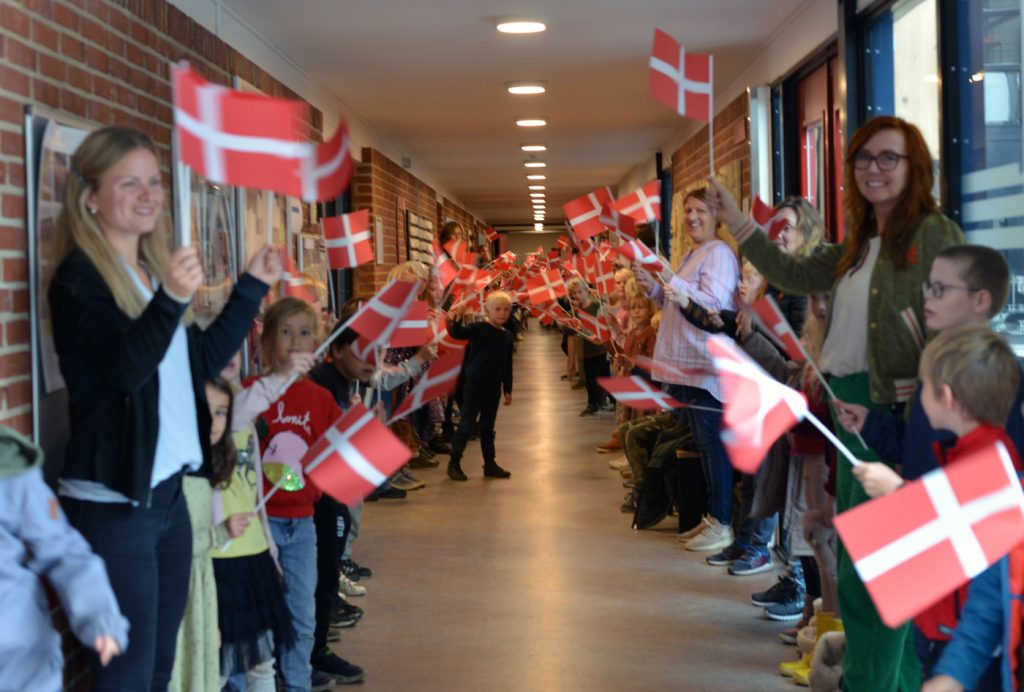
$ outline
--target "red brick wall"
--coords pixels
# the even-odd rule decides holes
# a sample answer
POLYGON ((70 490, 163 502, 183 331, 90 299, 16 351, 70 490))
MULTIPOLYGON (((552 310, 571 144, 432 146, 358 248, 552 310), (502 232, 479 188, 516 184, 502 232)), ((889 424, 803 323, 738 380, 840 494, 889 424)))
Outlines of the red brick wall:
MULTIPOLYGON (((207 79, 228 85, 235 73, 272 96, 296 98, 295 93, 164 0, 0 0, 0 117, 0 422, 30 433, 30 369, 29 360, 27 240, 25 224, 25 179, 23 107, 33 103, 97 124, 120 124, 137 128, 151 135, 168 162, 172 119, 169 62, 187 58, 207 79)), ((311 113, 313 137, 320 139, 321 114, 314 109, 311 113)))

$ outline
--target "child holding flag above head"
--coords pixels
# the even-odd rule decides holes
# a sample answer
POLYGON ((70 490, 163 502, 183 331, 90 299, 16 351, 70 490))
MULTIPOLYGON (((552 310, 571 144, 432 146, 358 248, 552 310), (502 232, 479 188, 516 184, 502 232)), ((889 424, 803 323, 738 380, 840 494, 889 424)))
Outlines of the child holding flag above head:
POLYGON ((484 476, 494 478, 508 478, 511 474, 496 463, 495 436, 494 428, 500 399, 504 391, 504 405, 511 404, 513 376, 513 337, 504 327, 511 313, 512 299, 506 292, 494 291, 487 296, 484 306, 485 320, 471 323, 464 322, 464 309, 457 307, 448 312, 448 332, 453 338, 468 340, 465 362, 465 383, 461 403, 461 419, 453 440, 452 449, 447 471, 449 478, 456 481, 468 480, 460 464, 471 429, 476 423, 484 459, 484 476))

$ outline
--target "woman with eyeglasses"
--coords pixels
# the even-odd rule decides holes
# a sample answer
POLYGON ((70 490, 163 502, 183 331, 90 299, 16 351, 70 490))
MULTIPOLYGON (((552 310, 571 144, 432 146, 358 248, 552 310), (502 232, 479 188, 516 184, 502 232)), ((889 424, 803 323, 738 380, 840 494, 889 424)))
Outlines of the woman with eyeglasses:
MULTIPOLYGON (((711 181, 720 215, 740 244, 740 250, 773 284, 792 293, 832 292, 830 318, 818 365, 841 401, 900 411, 916 390, 918 359, 925 343, 922 285, 927 279, 932 260, 942 249, 965 242, 960 228, 940 212, 933 195, 933 161, 921 133, 914 125, 895 117, 883 116, 869 121, 852 135, 844 167, 846 238, 809 257, 787 256, 741 213, 734 199, 718 181, 711 181)), ((840 545, 838 597, 848 641, 843 664, 844 690, 856 691, 917 690, 920 685, 920 671, 909 626, 891 629, 882 623, 848 556, 840 545)), ((842 512, 869 499, 851 472, 851 466, 840 459, 837 469, 836 512, 842 512)), ((859 459, 877 461, 878 457, 837 424, 836 433, 859 459)))

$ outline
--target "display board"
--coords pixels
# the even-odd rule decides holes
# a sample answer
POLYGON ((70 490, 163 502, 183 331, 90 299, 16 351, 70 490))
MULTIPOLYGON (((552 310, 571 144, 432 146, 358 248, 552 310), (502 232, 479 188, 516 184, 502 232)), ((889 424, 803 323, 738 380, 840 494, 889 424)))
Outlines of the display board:
POLYGON ((424 216, 419 215, 411 211, 407 211, 406 220, 406 231, 407 259, 424 263, 428 266, 432 266, 434 259, 433 251, 434 231, 434 224, 432 220, 424 216))

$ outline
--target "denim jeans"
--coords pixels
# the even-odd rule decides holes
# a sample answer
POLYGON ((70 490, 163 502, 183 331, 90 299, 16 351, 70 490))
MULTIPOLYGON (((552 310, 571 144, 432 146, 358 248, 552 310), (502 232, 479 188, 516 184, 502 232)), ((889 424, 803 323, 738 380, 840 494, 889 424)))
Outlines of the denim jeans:
POLYGON ((286 692, 309 692, 312 672, 310 660, 313 647, 315 623, 315 592, 317 581, 317 539, 312 517, 293 519, 270 517, 269 521, 273 538, 279 549, 279 561, 284 574, 285 601, 291 615, 295 635, 294 642, 286 648, 282 647, 278 652, 278 661, 286 692))
POLYGON ((344 547, 341 557, 342 561, 351 559, 352 550, 355 540, 358 538, 361 526, 361 520, 364 507, 364 503, 361 499, 357 504, 348 508, 349 516, 349 525, 344 547))
POLYGON ((754 475, 742 474, 740 484, 740 497, 741 501, 740 516, 735 543, 743 549, 754 548, 763 554, 767 554, 768 546, 777 523, 777 517, 774 515, 768 518, 755 518, 751 516, 751 512, 758 479, 759 473, 754 475))
POLYGON ((276 685, 273 659, 258 664, 248 671, 236 673, 228 677, 227 682, 223 686, 223 692, 276 692, 276 685))
POLYGON ((668 390, 680 401, 719 410, 720 411, 707 411, 690 408, 683 409, 688 418, 695 443, 699 451, 708 491, 709 505, 708 509, 710 515, 726 526, 730 525, 733 493, 733 468, 721 440, 722 418, 722 404, 706 390, 699 388, 675 385, 668 390))

